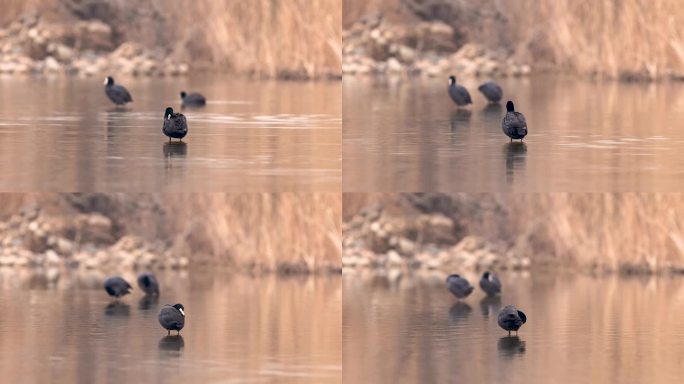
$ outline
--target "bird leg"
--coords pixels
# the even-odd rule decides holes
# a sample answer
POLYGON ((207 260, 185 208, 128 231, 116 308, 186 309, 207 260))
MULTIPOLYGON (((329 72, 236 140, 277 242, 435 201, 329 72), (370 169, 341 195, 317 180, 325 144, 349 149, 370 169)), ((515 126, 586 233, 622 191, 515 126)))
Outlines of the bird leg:
POLYGON ((508 334, 508 336, 511 336, 511 332, 509 329, 508 334))
POLYGON ((170 330, 167 330, 167 335, 170 336, 170 330))

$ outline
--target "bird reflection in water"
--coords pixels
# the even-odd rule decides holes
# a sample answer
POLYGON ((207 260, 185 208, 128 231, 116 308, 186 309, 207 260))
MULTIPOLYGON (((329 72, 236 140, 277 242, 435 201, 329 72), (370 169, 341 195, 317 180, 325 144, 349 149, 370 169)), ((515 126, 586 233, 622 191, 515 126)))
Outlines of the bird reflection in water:
POLYGON ((509 142, 504 145, 504 149, 506 162, 506 169, 508 181, 512 181, 512 179, 516 170, 524 169, 525 165, 527 150, 527 145, 523 142, 509 142))
POLYGON ((525 342, 518 336, 506 336, 499 339, 498 344, 498 349, 500 356, 511 357, 518 355, 523 355, 525 352, 525 342))
POLYGON ((117 300, 112 302, 105 307, 105 315, 113 317, 126 317, 130 315, 130 305, 129 305, 117 300))
POLYGON ((144 310, 155 309, 159 301, 159 296, 157 295, 144 295, 138 302, 139 309, 144 310))
POLYGON ((480 308, 483 315, 487 317, 492 313, 496 314, 500 310, 501 304, 501 297, 497 295, 495 296, 487 296, 483 297, 480 301, 480 308))
POLYGON ((165 158, 175 158, 173 157, 183 158, 187 156, 187 145, 185 142, 175 141, 173 142, 165 142, 163 146, 163 153, 165 158))
POLYGON ((471 305, 461 301, 457 301, 459 302, 454 303, 449 310, 449 316, 452 321, 458 321, 464 319, 468 317, 472 311, 471 305))
POLYGON ((159 342, 158 347, 160 351, 177 352, 181 352, 184 347, 184 338, 180 335, 173 335, 171 336, 165 336, 161 338, 159 342))
POLYGON ((453 132, 457 129, 462 129, 469 126, 471 117, 472 115, 472 111, 468 109, 462 109, 460 108, 454 111, 453 111, 450 117, 450 127, 453 132))

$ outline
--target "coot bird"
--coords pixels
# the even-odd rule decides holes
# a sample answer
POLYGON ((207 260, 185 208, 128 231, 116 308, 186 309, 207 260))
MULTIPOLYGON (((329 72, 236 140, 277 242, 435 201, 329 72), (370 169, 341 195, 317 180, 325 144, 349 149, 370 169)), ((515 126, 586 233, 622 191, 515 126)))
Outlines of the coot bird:
POLYGON ((511 141, 520 139, 522 141, 527 134, 528 130, 525 118, 523 114, 515 111, 513 101, 508 101, 506 105, 507 112, 502 121, 502 129, 505 134, 511 139, 511 141))
POLYGON ((164 122, 162 132, 168 137, 170 142, 172 138, 174 138, 182 140, 187 134, 188 130, 187 123, 186 119, 184 115, 180 113, 174 113, 172 107, 167 107, 164 114, 164 122))
POLYGON ((515 331, 517 335, 518 330, 526 321, 526 315, 522 311, 518 310, 515 306, 511 305, 507 305, 499 312, 498 317, 498 325, 503 329, 508 331, 509 336, 511 331, 515 331))
POLYGON ((478 89, 485 97, 490 103, 498 103, 501 101, 503 94, 502 88, 499 85, 492 81, 488 81, 480 85, 478 89))
POLYGON ((466 279, 457 274, 453 274, 448 277, 446 281, 447 287, 451 293, 455 296, 460 299, 464 298, 470 295, 474 289, 466 279))
POLYGON ((489 296, 493 296, 497 295, 501 293, 501 287, 502 289, 501 283, 495 274, 491 272, 487 271, 483 273, 479 283, 480 288, 489 296))
POLYGON ((139 287, 144 291, 146 295, 159 295, 159 285, 155 275, 149 272, 144 272, 139 274, 137 280, 139 287))
POLYGON ((206 105, 206 98, 202 95, 198 93, 192 93, 188 94, 184 91, 181 91, 180 95, 182 102, 182 106, 202 106, 206 105))
POLYGON ((449 76, 449 84, 448 91, 449 95, 454 102, 459 106, 465 106, 469 104, 472 104, 472 100, 470 95, 466 88, 457 84, 456 83, 456 78, 453 76, 449 76))
POLYGON ((184 308, 182 304, 169 305, 167 304, 161 308, 158 317, 159 322, 161 326, 167 330, 169 335, 172 330, 177 331, 180 335, 180 331, 184 326, 185 319, 184 308))
POLYGON ((119 298, 129 293, 132 288, 130 284, 125 280, 121 277, 115 276, 106 279, 104 283, 104 288, 109 295, 118 299, 119 298))
POLYGON ((105 87, 105 92, 108 97, 112 102, 118 106, 128 103, 133 101, 131 96, 127 89, 120 85, 114 83, 114 79, 109 75, 104 81, 105 87))

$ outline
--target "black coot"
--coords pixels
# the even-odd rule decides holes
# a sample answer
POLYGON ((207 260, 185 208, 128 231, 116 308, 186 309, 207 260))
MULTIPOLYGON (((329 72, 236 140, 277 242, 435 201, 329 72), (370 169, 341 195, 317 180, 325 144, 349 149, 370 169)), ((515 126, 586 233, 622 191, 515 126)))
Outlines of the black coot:
POLYGON ((174 138, 182 140, 187 134, 188 130, 187 123, 186 119, 184 115, 180 113, 174 113, 172 107, 167 107, 164 114, 164 122, 162 132, 168 137, 170 142, 172 138, 174 138))
POLYGON ((466 88, 457 84, 456 83, 456 78, 453 76, 449 76, 449 84, 448 91, 449 95, 454 102, 459 106, 465 106, 469 104, 472 104, 472 100, 470 95, 466 88))
POLYGON ((132 288, 130 284, 125 280, 121 277, 115 276, 106 279, 104 283, 104 288, 109 295, 118 299, 123 296, 129 294, 132 288))
POLYGON ((183 107, 184 106, 194 107, 206 105, 206 98, 202 95, 198 93, 192 93, 188 94, 184 91, 181 91, 180 95, 181 97, 183 107))
POLYGON ((518 310, 515 306, 511 305, 507 305, 500 311, 498 317, 497 321, 499 326, 503 329, 508 331, 509 336, 511 331, 515 331, 517 335, 518 330, 526 321, 526 315, 522 311, 518 310))
POLYGON ((182 304, 169 305, 167 304, 161 308, 158 317, 159 322, 161 326, 167 330, 169 335, 172 330, 177 331, 180 335, 180 331, 184 326, 185 319, 184 308, 182 304))
POLYGON ((144 272, 139 274, 137 280, 139 287, 144 291, 146 295, 159 295, 159 285, 155 275, 149 272, 144 272))
POLYGON ((470 295, 474 289, 466 279, 457 274, 453 274, 447 277, 446 283, 448 290, 455 296, 460 299, 464 298, 470 295))
POLYGON ((489 296, 500 295, 502 287, 501 283, 496 275, 491 272, 487 271, 483 273, 479 283, 480 288, 489 296))
POLYGON ((503 93, 502 89, 499 85, 492 81, 488 81, 480 85, 478 89, 485 97, 490 103, 499 103, 503 97, 503 93))
POLYGON ((108 97, 112 102, 118 106, 128 103, 133 101, 131 96, 127 89, 120 85, 114 83, 114 79, 109 75, 104 81, 105 87, 105 92, 108 97))
POLYGON ((502 129, 505 134, 511 139, 511 141, 519 139, 522 141, 525 136, 527 135, 528 131, 526 120, 523 114, 515 111, 514 105, 512 101, 508 101, 506 105, 507 112, 502 121, 502 129))

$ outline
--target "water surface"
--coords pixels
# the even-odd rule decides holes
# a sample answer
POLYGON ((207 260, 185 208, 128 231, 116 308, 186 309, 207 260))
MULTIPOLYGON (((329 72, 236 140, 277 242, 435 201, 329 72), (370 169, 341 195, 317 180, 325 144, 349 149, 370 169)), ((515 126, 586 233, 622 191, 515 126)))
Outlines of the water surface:
POLYGON ((352 192, 397 191, 407 192, 424 191, 559 191, 682 191, 684 185, 684 83, 655 84, 603 82, 580 79, 543 76, 526 79, 500 79, 506 99, 512 99, 527 118, 529 133, 523 144, 511 144, 501 130, 501 119, 506 111, 503 105, 488 105, 476 88, 483 79, 464 79, 463 84, 470 90, 475 105, 458 109, 447 95, 447 80, 345 78, 343 85, 343 166, 344 190, 352 192))
MULTIPOLYGON (((391 279, 384 276, 368 277, 344 276, 344 382, 349 383, 367 382, 380 383, 506 383, 517 384, 570 382, 577 383, 679 383, 684 377, 684 324, 680 320, 684 314, 684 278, 632 278, 573 276, 516 273, 503 275, 504 292, 501 300, 487 300, 478 288, 465 300, 458 302, 444 287, 444 276, 391 279), (514 303, 526 313, 528 320, 517 336, 510 337, 496 324, 496 315, 501 306, 514 303)), ((473 284, 477 276, 468 273, 467 277, 473 284)))
POLYGON ((51 77, 16 77, 0 76, 0 139, 0 190, 9 191, 268 191, 338 191, 341 181, 341 99, 339 83, 256 82, 235 80, 225 75, 205 75, 187 78, 115 78, 132 93, 134 102, 123 109, 117 108, 106 98, 101 78, 51 77), (161 131, 165 106, 180 109, 180 90, 201 92, 208 98, 206 108, 182 110, 188 120, 189 132, 183 143, 170 144, 161 131))
MULTIPOLYGON (((54 270, 38 273, 20 272, 4 268, 0 272, 0 298, 3 308, 0 324, 0 368, 5 382, 73 382, 244 383, 341 383, 341 282, 339 278, 259 278, 203 272, 170 272, 158 275, 162 284, 160 300, 146 300, 137 288, 118 302, 110 299, 101 287, 103 275, 97 273, 72 275, 54 270), (178 302, 185 304, 186 324, 179 337, 171 336, 158 324, 157 316, 160 305, 178 302)), ((134 275, 123 275, 132 282, 134 275)))

